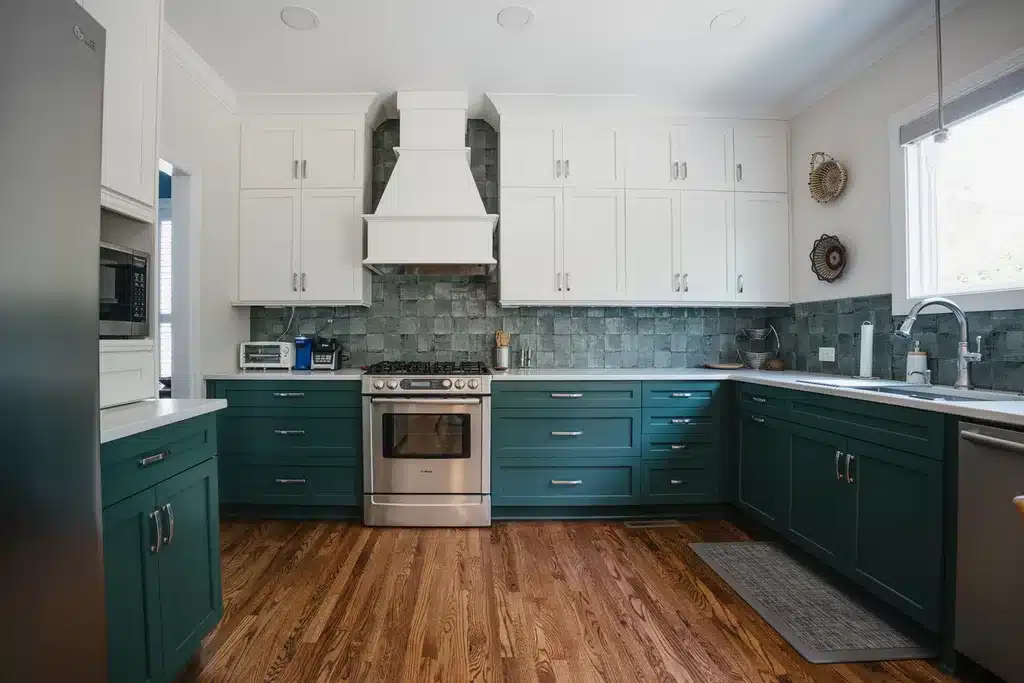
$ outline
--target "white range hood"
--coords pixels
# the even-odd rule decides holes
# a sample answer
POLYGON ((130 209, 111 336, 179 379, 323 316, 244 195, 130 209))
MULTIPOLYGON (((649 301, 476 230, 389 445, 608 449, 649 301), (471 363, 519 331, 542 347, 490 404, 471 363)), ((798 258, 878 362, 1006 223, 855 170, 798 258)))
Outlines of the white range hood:
POLYGON ((469 166, 470 149, 465 146, 468 94, 459 92, 398 92, 398 106, 400 117, 400 146, 395 148, 398 159, 375 213, 365 215, 367 234, 367 256, 363 264, 376 268, 390 266, 476 266, 497 264, 494 258, 493 235, 499 215, 487 214, 469 166))

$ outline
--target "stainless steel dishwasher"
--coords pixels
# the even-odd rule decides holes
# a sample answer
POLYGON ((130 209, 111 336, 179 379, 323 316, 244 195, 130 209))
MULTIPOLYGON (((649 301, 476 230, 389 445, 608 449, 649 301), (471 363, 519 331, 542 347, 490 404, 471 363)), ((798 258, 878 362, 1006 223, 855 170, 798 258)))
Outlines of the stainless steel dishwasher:
POLYGON ((955 641, 956 649, 1010 683, 1024 682, 1024 510, 1024 432, 960 422, 955 641))

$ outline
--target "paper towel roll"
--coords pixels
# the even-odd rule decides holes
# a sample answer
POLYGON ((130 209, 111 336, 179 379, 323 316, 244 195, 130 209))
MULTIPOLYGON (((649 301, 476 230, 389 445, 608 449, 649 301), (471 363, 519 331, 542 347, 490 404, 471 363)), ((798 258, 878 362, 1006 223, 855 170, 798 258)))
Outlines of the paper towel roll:
POLYGON ((863 378, 869 378, 873 377, 872 368, 873 344, 873 324, 869 321, 865 321, 861 327, 860 367, 859 376, 863 378))

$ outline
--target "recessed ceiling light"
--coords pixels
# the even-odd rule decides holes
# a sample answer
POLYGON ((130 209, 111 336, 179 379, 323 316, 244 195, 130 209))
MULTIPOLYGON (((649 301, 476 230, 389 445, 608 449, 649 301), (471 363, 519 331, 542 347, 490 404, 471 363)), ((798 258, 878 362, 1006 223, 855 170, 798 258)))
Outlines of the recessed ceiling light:
POLYGON ((532 23, 534 16, 534 12, 530 8, 522 6, 509 6, 498 12, 497 19, 498 24, 505 29, 514 30, 523 28, 532 23))
POLYGON ((747 16, 738 10, 731 9, 718 13, 710 22, 709 27, 714 30, 729 30, 738 28, 743 25, 746 20, 747 16))
POLYGON ((286 25, 293 29, 300 30, 311 30, 317 28, 319 24, 319 17, 311 10, 307 8, 298 6, 286 6, 280 13, 281 19, 286 25))

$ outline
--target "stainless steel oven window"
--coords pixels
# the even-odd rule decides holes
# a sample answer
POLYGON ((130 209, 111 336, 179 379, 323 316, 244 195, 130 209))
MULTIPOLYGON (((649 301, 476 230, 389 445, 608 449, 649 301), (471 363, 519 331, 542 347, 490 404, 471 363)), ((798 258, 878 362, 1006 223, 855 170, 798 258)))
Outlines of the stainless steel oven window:
POLYGON ((399 413, 383 413, 382 417, 382 454, 385 459, 469 459, 472 455, 472 416, 468 414, 434 413, 403 414, 399 413))

